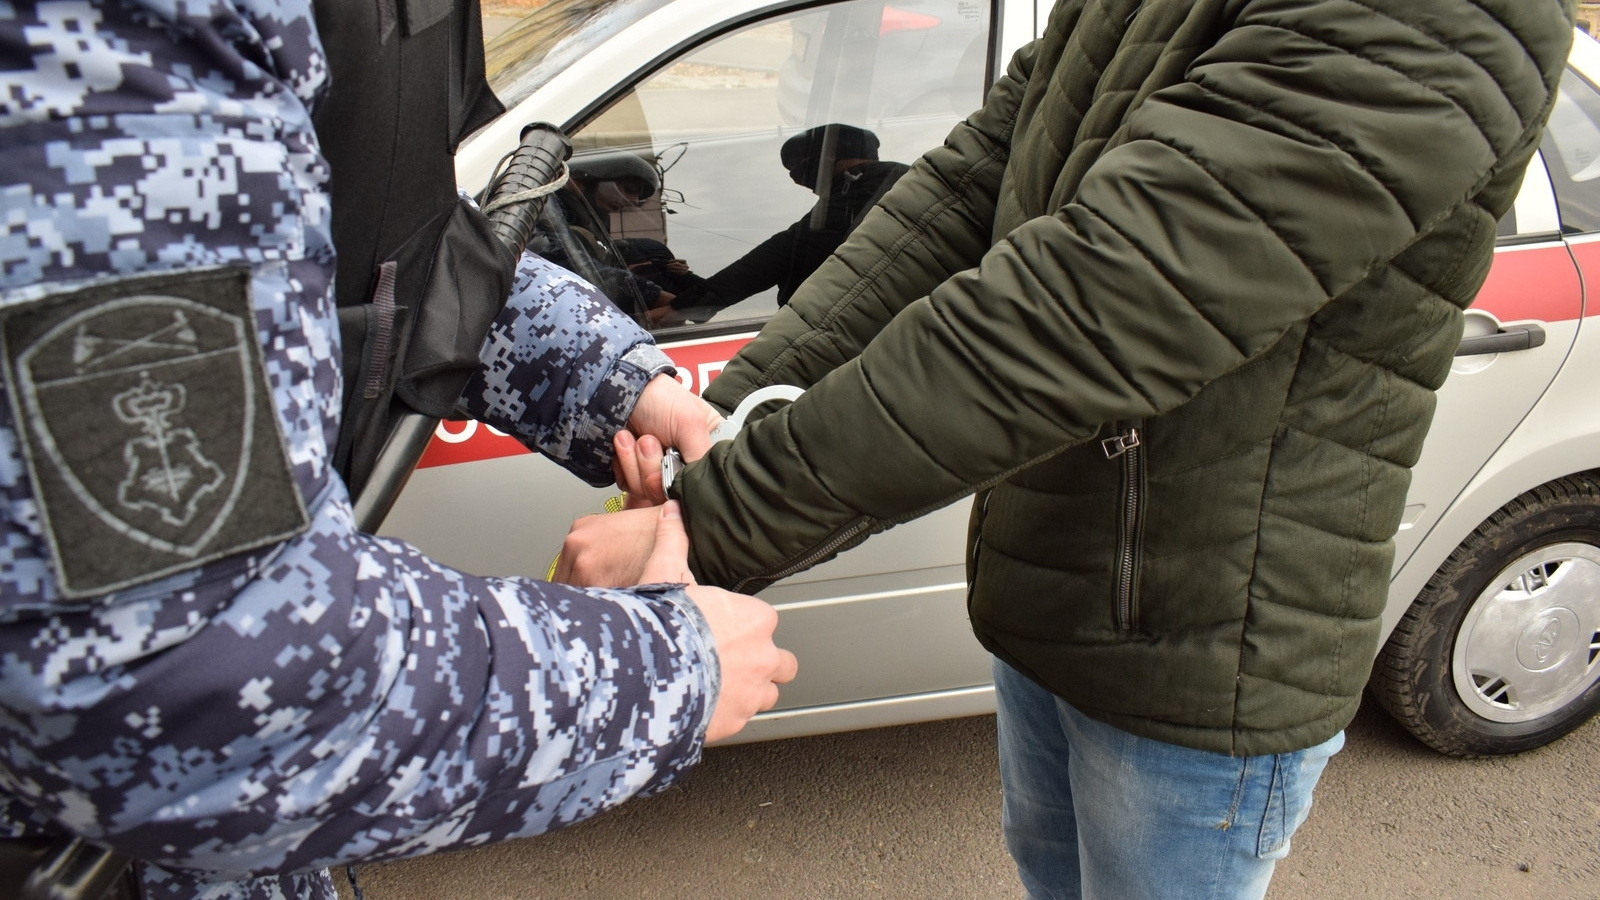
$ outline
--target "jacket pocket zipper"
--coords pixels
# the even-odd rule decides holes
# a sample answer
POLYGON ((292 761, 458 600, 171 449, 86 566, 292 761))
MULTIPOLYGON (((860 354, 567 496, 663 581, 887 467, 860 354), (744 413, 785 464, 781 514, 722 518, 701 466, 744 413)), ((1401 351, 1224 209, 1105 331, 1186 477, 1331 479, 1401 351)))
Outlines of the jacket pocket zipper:
POLYGON ((978 508, 976 525, 972 529, 972 540, 967 559, 967 581, 966 604, 970 614, 973 602, 979 556, 982 549, 983 535, 983 526, 986 520, 988 507, 993 494, 993 488, 982 493, 978 508))
POLYGON ((1120 461, 1122 480, 1115 564, 1114 606, 1115 624, 1120 631, 1129 632, 1136 630, 1138 624, 1136 583, 1142 530, 1142 509, 1145 478, 1140 422, 1116 422, 1113 436, 1102 441, 1102 449, 1109 460, 1120 461))

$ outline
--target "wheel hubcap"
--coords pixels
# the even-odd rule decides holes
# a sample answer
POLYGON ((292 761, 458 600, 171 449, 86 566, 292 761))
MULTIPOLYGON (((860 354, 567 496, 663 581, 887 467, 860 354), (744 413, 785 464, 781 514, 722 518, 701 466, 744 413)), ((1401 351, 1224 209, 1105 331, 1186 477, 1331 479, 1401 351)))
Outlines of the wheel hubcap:
POLYGON ((1520 723, 1542 718, 1572 702, 1600 678, 1600 548, 1585 543, 1564 543, 1541 548, 1514 561, 1497 575, 1474 602, 1462 624, 1452 656, 1452 670, 1456 691, 1468 708, 1483 718, 1502 723, 1520 723))

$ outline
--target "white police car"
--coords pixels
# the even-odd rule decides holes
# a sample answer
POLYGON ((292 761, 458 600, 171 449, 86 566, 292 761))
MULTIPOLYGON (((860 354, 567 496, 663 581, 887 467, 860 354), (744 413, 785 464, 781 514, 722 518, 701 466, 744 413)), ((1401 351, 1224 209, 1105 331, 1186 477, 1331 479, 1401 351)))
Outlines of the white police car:
MULTIPOLYGON (((1600 711, 1600 307, 1587 301, 1600 270, 1600 46, 1580 35, 1549 132, 1512 214, 1505 219, 1493 272, 1468 317, 1467 331, 1409 494, 1385 618, 1386 641, 1371 690, 1411 731, 1442 752, 1464 755, 1514 752, 1552 741, 1600 711)), ((831 3, 730 0, 484 0, 491 80, 513 111, 462 149, 458 169, 463 185, 477 189, 527 121, 552 121, 571 135, 579 159, 628 152, 651 164, 660 187, 641 208, 610 216, 611 238, 658 240, 701 274, 710 274, 804 214, 814 200, 778 163, 781 142, 804 128, 840 121, 876 134, 882 158, 908 162, 938 143, 960 115, 980 104, 987 77, 1042 24, 1049 2, 835 0, 831 3)), ((988 659, 967 630, 962 559, 967 510, 960 504, 881 535, 831 562, 778 583, 762 595, 781 611, 779 641, 801 657, 801 676, 742 735, 747 740, 836 731, 991 711, 988 659)), ((542 575, 573 517, 599 510, 607 498, 481 425, 444 423, 383 528, 468 571, 542 575)), ((657 334, 691 388, 701 389, 776 307, 771 290, 725 308, 688 312, 657 334)))

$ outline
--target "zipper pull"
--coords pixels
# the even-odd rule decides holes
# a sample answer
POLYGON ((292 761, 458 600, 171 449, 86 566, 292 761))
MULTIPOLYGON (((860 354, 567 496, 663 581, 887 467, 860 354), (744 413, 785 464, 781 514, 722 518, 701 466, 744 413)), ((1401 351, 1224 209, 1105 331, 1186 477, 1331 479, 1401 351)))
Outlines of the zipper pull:
POLYGON ((1141 441, 1138 429, 1130 426, 1125 431, 1106 439, 1102 440, 1101 445, 1107 459, 1115 459, 1140 446, 1141 441))

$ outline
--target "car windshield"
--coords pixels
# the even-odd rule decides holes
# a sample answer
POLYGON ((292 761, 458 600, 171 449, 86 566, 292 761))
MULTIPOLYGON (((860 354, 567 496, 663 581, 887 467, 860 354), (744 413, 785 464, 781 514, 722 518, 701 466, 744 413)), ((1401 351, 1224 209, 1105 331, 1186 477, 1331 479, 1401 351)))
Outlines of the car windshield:
POLYGON ((494 92, 509 108, 529 96, 552 77, 608 37, 665 5, 671 0, 481 0, 487 75, 494 92))

